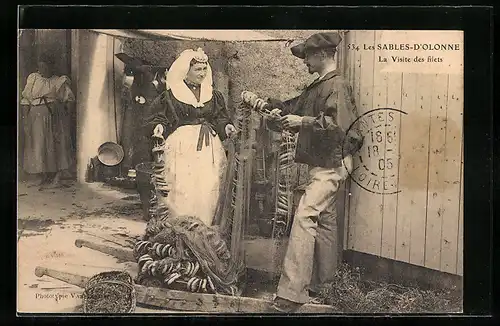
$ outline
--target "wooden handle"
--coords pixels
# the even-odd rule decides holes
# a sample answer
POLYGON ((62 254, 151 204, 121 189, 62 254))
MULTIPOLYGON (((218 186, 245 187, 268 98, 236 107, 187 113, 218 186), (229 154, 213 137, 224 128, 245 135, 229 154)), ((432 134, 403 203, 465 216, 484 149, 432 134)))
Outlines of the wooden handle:
POLYGON ((48 276, 62 281, 66 283, 74 285, 83 288, 88 281, 88 277, 86 277, 65 272, 58 271, 51 269, 43 267, 37 266, 35 269, 35 275, 38 277, 48 276))
POLYGON ((75 242, 75 246, 79 248, 84 247, 98 251, 103 253, 108 254, 120 260, 131 262, 136 262, 135 257, 134 259, 133 251, 129 249, 120 248, 107 245, 103 244, 96 243, 89 241, 81 239, 77 239, 75 242))
POLYGON ((75 242, 75 246, 79 248, 82 248, 80 247, 84 246, 85 240, 77 239, 75 242))
MULTIPOLYGON (((264 313, 270 311, 271 301, 253 298, 238 296, 231 296, 215 294, 208 294, 196 293, 160 288, 145 287, 140 285, 134 285, 136 292, 136 299, 137 304, 150 305, 170 310, 212 312, 235 313, 264 313)), ((54 270, 42 267, 36 267, 35 274, 39 277, 48 276, 79 287, 83 289, 90 278, 69 273, 54 270)), ((296 313, 335 313, 333 307, 324 305, 319 305, 305 304, 298 309, 296 313)))
POLYGON ((35 275, 38 277, 42 277, 46 275, 47 275, 47 269, 43 267, 38 266, 38 267, 35 268, 35 275))

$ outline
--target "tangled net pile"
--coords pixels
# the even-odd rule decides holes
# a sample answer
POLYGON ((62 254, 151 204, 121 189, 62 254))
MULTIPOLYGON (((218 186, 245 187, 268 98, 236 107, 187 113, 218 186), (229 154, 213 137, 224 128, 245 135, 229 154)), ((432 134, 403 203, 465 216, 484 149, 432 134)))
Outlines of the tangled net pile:
MULTIPOLYGON (((156 142, 153 152, 155 157, 153 179, 154 189, 151 194, 150 205, 150 218, 143 239, 137 242, 134 247, 134 256, 138 263, 139 272, 135 282, 142 285, 154 287, 164 287, 172 289, 195 292, 235 295, 239 294, 238 284, 245 272, 241 248, 242 230, 242 224, 239 218, 235 218, 233 210, 227 207, 235 187, 232 182, 223 182, 226 186, 222 187, 214 224, 209 227, 196 217, 188 216, 171 216, 163 200, 168 196, 169 189, 163 174, 165 167, 163 155, 165 144, 162 125, 158 125, 155 129, 153 137, 156 142), (225 242, 231 245, 229 249, 225 242)), ((234 161, 234 146, 230 156, 226 178, 230 181, 239 168, 234 161)))
POLYGON ((225 242, 220 236, 217 227, 209 227, 197 218, 186 216, 166 218, 166 215, 161 219, 148 224, 145 239, 137 242, 134 249, 134 256, 137 260, 139 269, 136 283, 147 286, 162 287, 186 291, 208 293, 219 293, 235 295, 237 291, 237 277, 233 277, 227 272, 231 267, 230 254, 225 242))

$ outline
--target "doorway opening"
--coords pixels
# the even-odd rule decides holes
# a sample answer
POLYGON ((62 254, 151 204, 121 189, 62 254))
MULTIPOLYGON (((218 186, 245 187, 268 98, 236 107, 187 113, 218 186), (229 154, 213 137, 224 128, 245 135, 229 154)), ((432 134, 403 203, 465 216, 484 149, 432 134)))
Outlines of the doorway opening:
MULTIPOLYGON (((19 101, 21 98, 21 94, 25 87, 29 75, 37 71, 38 61, 40 54, 46 51, 54 53, 54 74, 59 76, 64 75, 68 76, 71 81, 71 88, 74 94, 77 94, 75 78, 77 76, 72 76, 71 65, 71 30, 57 29, 59 30, 43 29, 19 30, 19 43, 18 45, 19 57, 18 63, 19 67, 18 79, 19 87, 19 101)), ((25 170, 24 154, 26 146, 26 137, 28 129, 24 127, 24 121, 22 110, 18 109, 18 161, 19 181, 27 181, 37 176, 28 174, 25 170)), ((69 123, 68 127, 71 146, 71 160, 72 164, 62 177, 66 179, 76 180, 76 105, 68 107, 69 123)))

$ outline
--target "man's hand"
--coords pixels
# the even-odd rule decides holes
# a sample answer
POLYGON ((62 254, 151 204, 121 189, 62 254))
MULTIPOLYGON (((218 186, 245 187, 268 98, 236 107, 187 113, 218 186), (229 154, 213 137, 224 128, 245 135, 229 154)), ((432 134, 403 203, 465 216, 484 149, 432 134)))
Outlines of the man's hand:
POLYGON ((280 118, 280 115, 282 112, 283 111, 277 108, 271 110, 270 115, 273 118, 280 118))
POLYGON ((301 116, 293 115, 286 115, 280 119, 280 121, 285 129, 289 129, 299 127, 302 125, 302 118, 301 116))
POLYGON ((227 137, 232 138, 233 136, 237 134, 237 129, 231 124, 227 124, 225 128, 225 130, 227 137))

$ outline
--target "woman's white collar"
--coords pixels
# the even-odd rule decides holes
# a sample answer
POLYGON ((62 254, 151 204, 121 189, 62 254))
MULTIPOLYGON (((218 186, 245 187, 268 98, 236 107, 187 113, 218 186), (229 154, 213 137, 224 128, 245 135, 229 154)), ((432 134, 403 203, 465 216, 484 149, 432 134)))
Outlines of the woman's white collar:
POLYGON ((204 82, 201 84, 200 91, 200 99, 198 102, 193 92, 189 88, 183 80, 168 85, 166 89, 170 88, 174 97, 179 101, 183 103, 191 105, 197 108, 203 107, 205 103, 211 100, 213 95, 213 89, 212 85, 204 82))

